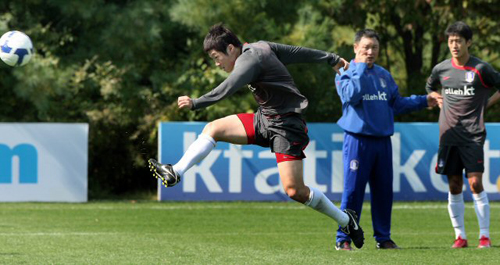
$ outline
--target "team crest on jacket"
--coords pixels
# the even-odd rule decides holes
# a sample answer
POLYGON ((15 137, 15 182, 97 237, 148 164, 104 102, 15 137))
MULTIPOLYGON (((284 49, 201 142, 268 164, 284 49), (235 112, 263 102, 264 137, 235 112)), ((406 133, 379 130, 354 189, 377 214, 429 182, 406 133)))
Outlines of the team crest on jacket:
POLYGON ((465 81, 469 83, 473 82, 475 74, 473 71, 467 71, 465 74, 465 81))
POLYGON ((386 82, 383 78, 379 78, 381 86, 384 88, 388 87, 387 86, 386 82))
POLYGON ((359 161, 354 159, 352 160, 351 160, 350 164, 350 168, 352 171, 356 171, 359 167, 359 161))

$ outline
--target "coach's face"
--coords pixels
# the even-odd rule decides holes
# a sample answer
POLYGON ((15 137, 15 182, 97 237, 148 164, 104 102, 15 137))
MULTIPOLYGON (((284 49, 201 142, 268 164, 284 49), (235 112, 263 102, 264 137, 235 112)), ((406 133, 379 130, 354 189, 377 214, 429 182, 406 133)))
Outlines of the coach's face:
POLYGON ((453 58, 461 58, 468 55, 468 49, 471 45, 471 40, 466 41, 465 38, 462 37, 458 35, 450 35, 448 38, 448 46, 451 54, 453 58))
POLYGON ((226 72, 229 73, 233 70, 235 63, 235 62, 238 57, 240 53, 239 51, 240 49, 231 44, 229 44, 226 50, 226 53, 221 52, 213 49, 208 52, 209 56, 213 59, 216 65, 217 66, 226 72))
POLYGON ((368 67, 372 67, 376 60, 377 60, 379 52, 379 43, 377 39, 376 38, 362 37, 359 42, 355 43, 354 46, 354 51, 356 55, 355 58, 355 62, 360 62, 367 63, 368 67))

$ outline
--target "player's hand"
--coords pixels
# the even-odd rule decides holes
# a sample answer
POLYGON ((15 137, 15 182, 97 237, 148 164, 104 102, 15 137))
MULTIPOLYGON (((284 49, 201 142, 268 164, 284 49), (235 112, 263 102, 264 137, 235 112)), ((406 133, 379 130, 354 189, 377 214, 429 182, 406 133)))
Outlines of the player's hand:
POLYGON ((179 109, 185 108, 192 109, 193 103, 191 98, 187 96, 180 96, 182 97, 178 97, 178 105, 179 109))
POLYGON ((439 93, 435 92, 432 92, 427 95, 427 102, 429 107, 433 107, 437 106, 440 108, 442 108, 443 102, 443 98, 439 93))
POLYGON ((340 58, 339 61, 333 68, 336 73, 340 75, 340 68, 342 68, 345 70, 343 71, 348 70, 349 66, 349 62, 342 58, 340 58))

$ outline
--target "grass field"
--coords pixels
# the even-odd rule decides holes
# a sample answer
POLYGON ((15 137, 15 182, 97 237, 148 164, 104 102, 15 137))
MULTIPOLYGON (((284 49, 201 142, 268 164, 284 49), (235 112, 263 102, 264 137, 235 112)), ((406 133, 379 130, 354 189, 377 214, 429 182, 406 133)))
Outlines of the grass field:
POLYGON ((366 240, 363 249, 350 252, 334 251, 334 221, 297 203, 245 202, 221 203, 93 202, 82 204, 44 203, 0 203, 0 264, 7 264, 475 264, 498 264, 500 260, 500 202, 491 203, 491 235, 494 248, 477 250, 478 225, 472 204, 466 203, 466 227, 471 248, 456 250, 450 249, 454 235, 448 215, 445 202, 407 203, 394 203, 392 232, 394 241, 404 249, 398 250, 376 250, 371 223, 369 204, 365 204, 361 224, 365 231, 366 240))

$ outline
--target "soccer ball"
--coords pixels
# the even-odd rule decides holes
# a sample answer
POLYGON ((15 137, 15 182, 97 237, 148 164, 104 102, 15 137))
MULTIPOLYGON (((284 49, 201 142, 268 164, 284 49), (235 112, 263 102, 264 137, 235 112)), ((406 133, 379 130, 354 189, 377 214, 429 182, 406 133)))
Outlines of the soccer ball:
POLYGON ((32 43, 29 37, 25 33, 18 31, 10 31, 2 35, 0 39, 0 58, 8 65, 17 67, 22 66, 26 64, 30 61, 34 51, 32 43))

